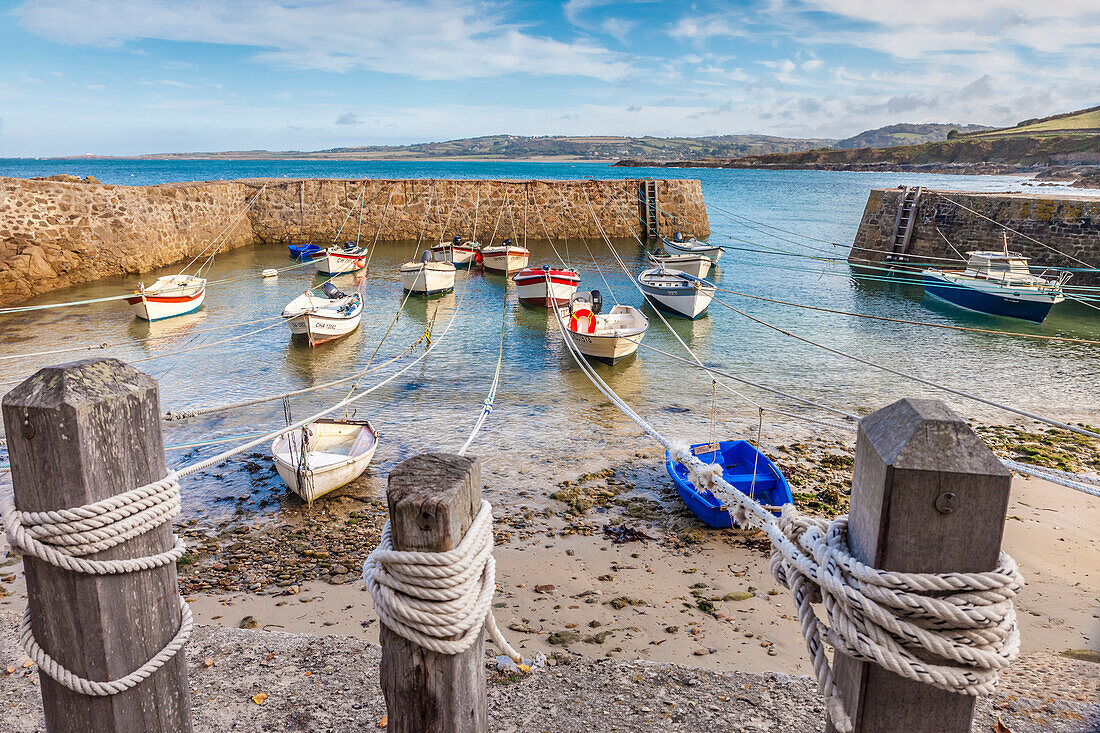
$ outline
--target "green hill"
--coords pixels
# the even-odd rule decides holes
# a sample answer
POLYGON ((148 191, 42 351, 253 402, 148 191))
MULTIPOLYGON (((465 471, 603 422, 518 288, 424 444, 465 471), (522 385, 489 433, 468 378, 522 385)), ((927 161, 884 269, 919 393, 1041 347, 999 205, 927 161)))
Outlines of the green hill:
POLYGON ((969 138, 1034 137, 1043 137, 1053 135, 1091 135, 1100 134, 1100 106, 1047 117, 1021 121, 1015 127, 991 130, 965 135, 969 138))
POLYGON ((980 125, 940 124, 916 124, 902 123, 865 131, 851 137, 841 140, 832 146, 835 149, 877 148, 945 141, 950 133, 963 133, 976 132, 995 129, 991 127, 980 125))

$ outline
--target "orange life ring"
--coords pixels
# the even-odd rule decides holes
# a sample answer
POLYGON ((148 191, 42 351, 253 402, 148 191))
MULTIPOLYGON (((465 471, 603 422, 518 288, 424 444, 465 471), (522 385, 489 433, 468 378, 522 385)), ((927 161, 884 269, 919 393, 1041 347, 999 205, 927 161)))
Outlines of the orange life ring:
POLYGON ((580 332, 578 327, 580 318, 588 318, 588 327, 587 332, 594 335, 596 328, 596 321, 594 313, 589 308, 579 308, 571 314, 570 330, 574 332, 580 332))

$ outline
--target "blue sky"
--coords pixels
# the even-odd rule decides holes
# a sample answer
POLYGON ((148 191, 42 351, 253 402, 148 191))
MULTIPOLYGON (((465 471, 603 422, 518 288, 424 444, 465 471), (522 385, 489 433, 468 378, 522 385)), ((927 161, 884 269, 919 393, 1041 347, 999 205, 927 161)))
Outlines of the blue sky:
POLYGON ((893 122, 968 122, 1009 125, 1021 119, 1100 103, 1100 0, 745 0, 741 2, 478 1, 326 0, 0 0, 0 157, 241 149, 311 150, 343 145, 404 143, 491 134, 551 134, 702 135, 752 132, 801 137, 842 137, 893 122))

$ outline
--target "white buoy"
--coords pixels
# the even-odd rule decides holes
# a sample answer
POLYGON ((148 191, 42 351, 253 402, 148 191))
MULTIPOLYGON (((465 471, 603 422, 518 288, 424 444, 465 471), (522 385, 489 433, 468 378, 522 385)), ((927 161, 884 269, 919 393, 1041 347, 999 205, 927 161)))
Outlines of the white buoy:
POLYGON ((262 271, 262 276, 265 278, 278 278, 278 269, 266 269, 262 271))

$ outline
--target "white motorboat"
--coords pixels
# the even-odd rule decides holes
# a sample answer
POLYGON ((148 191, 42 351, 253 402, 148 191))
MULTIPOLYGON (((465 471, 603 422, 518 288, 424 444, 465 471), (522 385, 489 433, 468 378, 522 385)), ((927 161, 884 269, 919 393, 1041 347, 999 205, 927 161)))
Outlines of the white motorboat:
POLYGON ((650 253, 649 258, 654 264, 673 270, 677 270, 699 278, 706 278, 713 264, 709 257, 698 255, 667 255, 661 256, 650 253))
POLYGON ((721 247, 704 242, 692 237, 685 239, 680 232, 676 232, 671 240, 667 239, 662 239, 664 249, 670 255, 693 255, 707 257, 712 263, 716 265, 723 251, 721 247))
POLYGON ((359 325, 363 308, 362 297, 357 293, 350 295, 344 293, 331 283, 323 283, 322 294, 318 295, 311 290, 307 291, 290 302, 285 308, 282 315, 290 329, 293 336, 305 338, 311 347, 345 336, 355 330, 359 325))
POLYGON ((340 247, 331 247, 326 249, 312 261, 318 273, 330 275, 357 271, 362 269, 366 266, 367 258, 365 250, 352 242, 348 242, 340 247))
POLYGON ((602 298, 599 291, 575 293, 569 305, 558 309, 558 316, 572 342, 584 356, 609 364, 614 364, 635 353, 649 326, 648 320, 640 310, 632 306, 615 305, 606 315, 602 314, 602 298))
POLYGON ((419 294, 430 295, 441 294, 453 290, 455 284, 456 266, 448 262, 431 262, 431 252, 425 251, 420 262, 407 262, 400 267, 400 271, 404 290, 419 294))
POLYGON ((142 282, 132 296, 126 298, 126 302, 130 305, 139 319, 154 321, 190 313, 202 306, 205 296, 206 279, 200 277, 182 274, 160 277, 148 288, 142 282))
POLYGON ((431 248, 432 257, 435 262, 448 262, 457 267, 468 267, 475 261, 481 246, 476 240, 463 241, 461 237, 456 235, 451 242, 441 242, 431 248))
POLYGON ((707 281, 679 271, 658 267, 642 271, 637 278, 640 287, 652 304, 661 309, 691 319, 697 318, 708 309, 716 291, 716 287, 707 281))
POLYGON ((271 447, 277 471, 290 490, 309 503, 326 494, 355 480, 366 470, 376 450, 378 435, 370 422, 363 420, 320 419, 314 422, 276 438, 271 447))
POLYGON ((500 245, 485 247, 481 250, 484 268, 489 270, 508 273, 524 269, 528 265, 530 253, 527 248, 513 244, 511 238, 506 238, 500 245))
POLYGON ((581 279, 576 271, 566 268, 558 269, 545 266, 541 268, 531 268, 522 270, 511 278, 516 285, 519 299, 523 304, 541 307, 563 306, 569 303, 576 291, 581 279))

